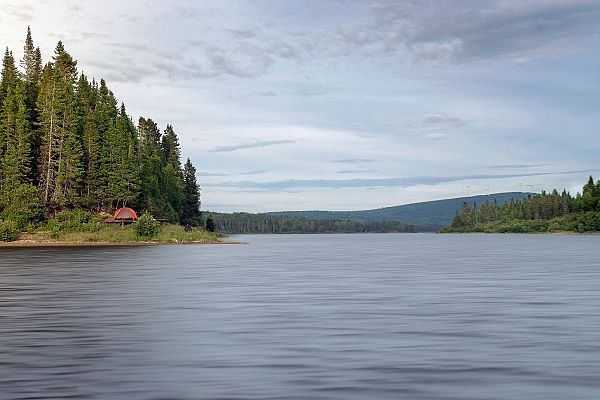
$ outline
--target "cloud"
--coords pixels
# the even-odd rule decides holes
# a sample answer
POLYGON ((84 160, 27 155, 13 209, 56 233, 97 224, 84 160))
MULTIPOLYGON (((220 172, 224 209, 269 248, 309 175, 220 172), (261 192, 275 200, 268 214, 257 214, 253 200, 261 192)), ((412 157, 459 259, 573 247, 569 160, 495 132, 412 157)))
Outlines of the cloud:
POLYGON ((243 28, 238 28, 226 29, 224 30, 236 38, 245 39, 255 38, 260 30, 260 28, 256 27, 247 27, 243 28))
POLYGON ((123 49, 127 52, 134 51, 139 51, 152 52, 153 50, 149 47, 147 45, 135 43, 123 42, 115 42, 111 43, 107 43, 106 45, 117 49, 123 49))
POLYGON ((198 172, 197 171, 196 176, 201 177, 211 177, 228 176, 249 175, 257 175, 267 173, 269 172, 269 170, 263 169, 262 170, 258 170, 243 172, 218 173, 210 172, 198 172))
POLYGON ((70 32, 74 35, 77 34, 84 38, 85 39, 106 38, 109 38, 110 36, 106 34, 99 33, 93 32, 76 32, 72 31, 70 32))
POLYGON ((252 96, 269 97, 276 97, 279 95, 273 90, 265 90, 263 91, 255 91, 249 94, 248 96, 252 96))
POLYGON ((151 76, 156 73, 156 69, 144 67, 143 64, 140 64, 122 59, 118 59, 111 62, 101 61, 88 61, 86 65, 94 66, 106 71, 105 76, 101 77, 106 79, 110 82, 138 83, 151 76))
POLYGON ((381 52, 396 56, 409 55, 414 62, 429 64, 442 63, 452 63, 457 64, 477 62, 484 60, 499 60, 517 62, 573 51, 573 40, 599 33, 600 5, 597 1, 585 0, 533 0, 525 2, 518 0, 501 0, 481 2, 441 2, 430 0, 387 2, 381 1, 374 4, 372 8, 375 17, 371 24, 356 25, 345 38, 354 45, 359 44, 356 37, 370 37, 366 43, 371 47, 375 42, 381 52))
POLYGON ((131 23, 138 21, 142 19, 138 16, 129 14, 121 14, 120 17, 124 19, 128 22, 131 23))
POLYGON ((306 97, 315 97, 320 96, 327 93, 327 91, 321 88, 311 87, 303 87, 297 89, 290 93, 291 94, 295 96, 306 97))
POLYGON ((440 114, 426 114, 421 117, 421 122, 425 124, 445 125, 462 126, 466 125, 466 120, 460 117, 454 115, 440 114))
POLYGON ((183 19, 197 20, 204 16, 204 12, 194 7, 176 5, 173 10, 174 14, 166 17, 171 18, 179 21, 183 19))
MULTIPOLYGON (((483 2, 472 1, 457 3, 429 0, 410 0, 395 2, 381 0, 366 4, 350 2, 341 7, 310 5, 319 9, 319 17, 306 21, 309 16, 290 3, 274 6, 263 12, 260 20, 251 25, 233 19, 223 22, 218 18, 213 21, 211 7, 204 9, 176 5, 167 18, 191 19, 206 27, 193 32, 188 40, 161 50, 160 41, 139 45, 112 43, 113 48, 129 51, 117 53, 124 57, 128 56, 138 67, 147 70, 151 64, 151 75, 166 76, 173 80, 212 79, 224 76, 252 79, 268 74, 277 64, 294 65, 300 68, 311 66, 331 68, 362 62, 393 69, 418 66, 455 66, 485 62, 519 62, 577 51, 577 40, 599 34, 600 4, 592 0, 495 0, 483 2), (166 53, 172 53, 169 60, 166 53)), ((1 10, 22 20, 31 20, 34 9, 28 6, 6 6, 1 10)), ((327 93, 321 88, 304 87, 288 93, 292 95, 313 97, 327 93)), ((131 13, 119 13, 120 18, 131 24, 141 18, 131 13)), ((130 64, 124 64, 118 69, 127 68, 130 64)), ((246 7, 258 7, 251 2, 246 7)), ((148 77, 141 75, 138 81, 148 77)))
POLYGON ((26 22, 30 22, 34 19, 33 16, 34 8, 28 5, 21 5, 17 6, 7 5, 3 5, 2 8, 3 12, 12 16, 22 21, 26 22))
MULTIPOLYGON (((371 122, 367 123, 352 123, 351 126, 371 128, 394 128, 402 130, 407 130, 417 132, 426 132, 459 128, 467 125, 469 121, 461 116, 443 113, 426 113, 417 118, 408 118, 403 120, 371 122)), ((426 135, 428 138, 435 139, 445 138, 449 136, 430 134, 432 135, 426 135)))
POLYGON ((182 62, 167 64, 165 69, 170 71, 171 77, 191 79, 204 78, 212 78, 224 75, 229 75, 244 78, 254 78, 265 74, 275 63, 273 51, 269 51, 268 45, 257 41, 244 40, 225 44, 217 44, 196 40, 188 40, 188 46, 195 50, 188 53, 187 58, 182 62))
POLYGON ((365 163, 369 163, 379 161, 377 160, 355 158, 357 159, 349 159, 335 160, 332 162, 336 163, 355 164, 365 163))
POLYGON ((507 164, 505 165, 496 165, 488 167, 490 169, 524 169, 528 168, 541 167, 547 166, 550 164, 507 164))
MULTIPOLYGON (((453 128, 459 128, 467 125, 467 120, 459 116, 441 113, 428 113, 430 114, 425 114, 416 119, 406 119, 400 122, 400 124, 403 128, 418 132, 446 130, 453 128)), ((437 140, 449 138, 449 135, 445 133, 431 133, 423 136, 424 138, 437 140)))
POLYGON ((595 171, 593 170, 584 170, 582 171, 574 171, 517 174, 505 174, 491 175, 487 174, 454 176, 445 177, 439 176, 431 176, 400 178, 366 179, 330 180, 325 179, 317 180, 293 180, 295 179, 267 182, 244 181, 236 182, 224 182, 205 184, 203 186, 234 188, 239 190, 252 191, 265 191, 269 192, 286 191, 291 191, 304 188, 327 188, 331 189, 352 188, 400 187, 403 188, 420 185, 434 185, 457 181, 476 180, 486 180, 542 176, 561 174, 571 174, 595 171))
POLYGON ((434 134, 429 134, 423 135, 423 138, 431 140, 438 140, 449 139, 450 137, 450 135, 443 133, 432 133, 434 134))
POLYGON ((347 170, 342 170, 336 171, 336 174, 355 174, 364 173, 377 172, 377 170, 372 170, 374 169, 368 170, 355 170, 345 169, 347 170))
POLYGON ((250 143, 242 143, 235 145, 223 146, 219 146, 207 151, 212 153, 219 152, 230 152, 245 149, 254 148, 265 147, 282 144, 286 144, 295 143, 295 140, 277 140, 273 141, 258 141, 250 143))

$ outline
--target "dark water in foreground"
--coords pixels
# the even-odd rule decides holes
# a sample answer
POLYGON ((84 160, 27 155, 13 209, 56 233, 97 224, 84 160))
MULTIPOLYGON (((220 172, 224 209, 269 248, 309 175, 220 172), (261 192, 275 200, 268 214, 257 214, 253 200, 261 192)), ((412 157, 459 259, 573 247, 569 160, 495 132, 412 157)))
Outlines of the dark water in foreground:
POLYGON ((245 236, 233 238, 249 244, 95 248, 0 248, 0 399, 76 398, 103 399, 600 399, 600 236, 376 234, 368 235, 245 236))

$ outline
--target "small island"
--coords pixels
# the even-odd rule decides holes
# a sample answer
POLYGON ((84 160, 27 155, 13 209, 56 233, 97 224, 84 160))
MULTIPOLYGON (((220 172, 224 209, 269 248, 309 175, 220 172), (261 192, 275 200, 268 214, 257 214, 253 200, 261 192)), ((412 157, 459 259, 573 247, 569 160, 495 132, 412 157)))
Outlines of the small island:
POLYGON ((103 79, 90 79, 77 69, 77 62, 66 50, 62 42, 58 42, 51 61, 43 64, 39 47, 34 46, 30 29, 27 30, 22 59, 18 62, 7 47, 4 54, 0 79, 0 242, 29 245, 143 243, 213 243, 219 241, 211 219, 207 228, 200 210, 200 188, 196 180, 196 171, 189 158, 182 166, 179 140, 172 126, 167 124, 162 132, 152 119, 140 117, 136 125, 103 79), (130 223, 109 224, 100 222, 111 218, 116 211, 125 207, 137 211, 130 223))

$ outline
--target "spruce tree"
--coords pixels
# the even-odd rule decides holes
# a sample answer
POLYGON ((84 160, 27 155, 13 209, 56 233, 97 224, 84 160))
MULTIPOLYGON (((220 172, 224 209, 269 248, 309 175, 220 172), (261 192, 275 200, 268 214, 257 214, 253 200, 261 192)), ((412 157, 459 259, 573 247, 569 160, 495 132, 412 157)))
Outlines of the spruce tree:
POLYGON ((200 189, 196 179, 196 170, 189 158, 188 158, 184 166, 183 177, 184 182, 183 187, 184 198, 183 209, 181 220, 182 225, 188 224, 192 226, 203 226, 202 219, 202 215, 200 209, 201 202, 200 199, 200 189))
POLYGON ((139 154, 139 169, 141 185, 141 194, 139 204, 140 208, 159 218, 164 218, 164 211, 165 205, 162 196, 162 189, 164 180, 161 145, 161 134, 156 124, 153 120, 140 117, 138 126, 139 154))
POLYGON ((56 148, 58 144, 56 133, 56 126, 58 118, 58 107, 56 93, 56 83, 54 69, 52 63, 47 63, 43 72, 37 104, 37 108, 39 116, 39 125, 40 147, 37 172, 38 176, 37 180, 39 189, 44 203, 48 203, 54 188, 56 164, 56 148))
POLYGON ((97 179, 97 175, 99 171, 99 164, 101 144, 101 137, 97 128, 95 116, 96 98, 96 92, 85 76, 82 72, 77 83, 75 99, 75 106, 77 117, 77 128, 78 135, 81 139, 83 154, 83 172, 81 193, 83 206, 91 210, 99 210, 100 206, 95 194, 98 192, 97 179))
POLYGON ((21 61, 21 66, 23 70, 21 77, 24 83, 25 93, 25 102, 29 112, 29 116, 32 126, 31 146, 32 158, 31 166, 33 179, 38 176, 37 163, 39 158, 40 142, 40 137, 36 128, 38 121, 38 113, 36 104, 38 98, 43 69, 41 54, 39 47, 35 47, 32 39, 30 27, 28 27, 25 41, 23 58, 21 61))
POLYGON ((17 80, 17 84, 13 87, 9 87, 2 109, 0 116, 0 135, 3 139, 3 149, 2 165, 3 177, 7 182, 14 183, 24 183, 32 181, 31 170, 32 153, 31 142, 32 130, 29 111, 26 105, 26 96, 23 82, 17 80))
POLYGON ((106 135, 104 142, 105 155, 103 168, 106 174, 107 181, 104 190, 104 196, 107 206, 113 209, 132 204, 136 201, 139 196, 139 175, 137 165, 137 133, 133 124, 126 112, 124 104, 122 105, 116 119, 111 125, 106 135))
POLYGON ((9 89, 10 88, 14 88, 18 79, 18 73, 17 69, 15 65, 15 61, 11 51, 6 47, 5 52, 2 63, 2 68, 0 82, 0 105, 3 104, 5 98, 9 89))
POLYGON ((180 154, 181 152, 177 135, 176 135, 172 126, 168 124, 162 137, 161 146, 163 155, 164 165, 171 164, 175 170, 181 170, 180 154))
POLYGON ((74 90, 77 76, 76 61, 66 52, 60 40, 55 50, 54 63, 48 64, 44 71, 38 102, 39 122, 41 137, 41 149, 39 163, 39 185, 42 192, 44 201, 47 205, 60 206, 72 206, 74 202, 79 202, 78 194, 81 190, 83 170, 83 151, 80 138, 77 134, 76 114, 74 90))
POLYGON ((23 70, 22 76, 25 83, 26 101, 27 107, 32 111, 31 120, 36 121, 35 107, 39 90, 39 86, 42 74, 42 62, 39 47, 35 48, 32 39, 30 27, 28 27, 24 48, 24 55, 21 61, 21 66, 23 70))

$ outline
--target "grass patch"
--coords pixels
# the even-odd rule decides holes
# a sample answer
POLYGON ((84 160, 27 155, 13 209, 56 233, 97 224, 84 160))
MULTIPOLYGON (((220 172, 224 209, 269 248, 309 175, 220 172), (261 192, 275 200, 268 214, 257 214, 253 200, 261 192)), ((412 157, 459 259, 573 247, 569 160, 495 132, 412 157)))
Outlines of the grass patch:
POLYGON ((19 239, 39 243, 59 243, 74 244, 97 243, 121 243, 125 244, 146 243, 216 243, 222 235, 195 228, 190 232, 185 232, 183 227, 178 225, 160 225, 158 233, 150 238, 140 237, 137 233, 133 224, 122 227, 118 224, 84 223, 85 227, 81 229, 76 229, 72 224, 65 230, 57 229, 57 226, 47 226, 41 227, 36 230, 21 234, 19 239))

